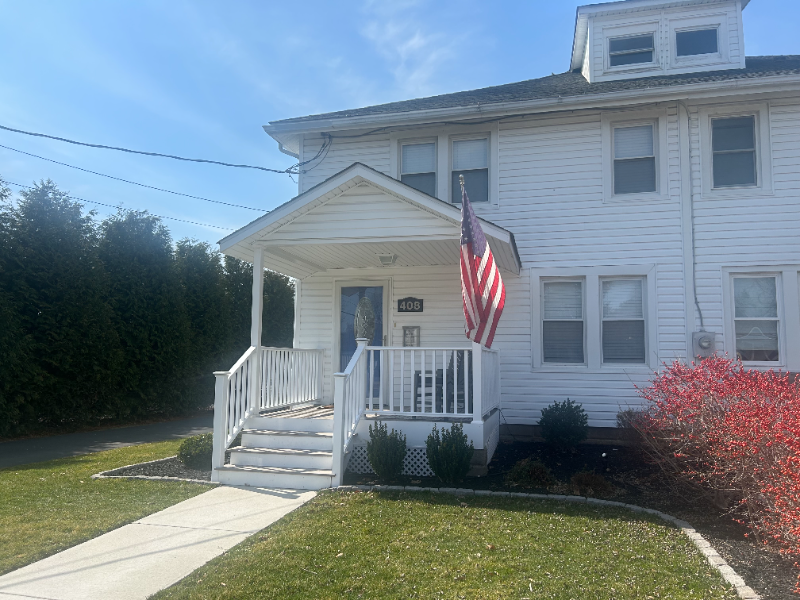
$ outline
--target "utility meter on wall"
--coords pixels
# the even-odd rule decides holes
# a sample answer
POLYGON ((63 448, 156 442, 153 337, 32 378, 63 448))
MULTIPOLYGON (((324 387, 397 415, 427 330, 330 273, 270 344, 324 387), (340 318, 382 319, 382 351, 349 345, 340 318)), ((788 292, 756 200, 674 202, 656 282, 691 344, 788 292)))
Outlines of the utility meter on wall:
POLYGON ((715 333, 705 331, 693 332, 693 356, 695 357, 704 358, 712 356, 715 352, 715 333))

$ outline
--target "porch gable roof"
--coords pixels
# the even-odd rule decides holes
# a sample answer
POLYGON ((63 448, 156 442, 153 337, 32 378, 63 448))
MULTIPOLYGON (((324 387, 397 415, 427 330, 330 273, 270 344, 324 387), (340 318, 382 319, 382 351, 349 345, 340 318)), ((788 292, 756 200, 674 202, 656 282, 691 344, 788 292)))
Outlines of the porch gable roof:
MULTIPOLYGON (((303 278, 316 272, 337 268, 381 267, 380 255, 396 256, 396 266, 425 266, 458 263, 460 254, 460 208, 427 195, 361 163, 355 163, 221 240, 219 249, 226 254, 252 263, 255 248, 264 248, 266 267, 293 277, 303 278)), ((483 219, 479 218, 500 269, 519 274, 520 263, 512 232, 483 219)))

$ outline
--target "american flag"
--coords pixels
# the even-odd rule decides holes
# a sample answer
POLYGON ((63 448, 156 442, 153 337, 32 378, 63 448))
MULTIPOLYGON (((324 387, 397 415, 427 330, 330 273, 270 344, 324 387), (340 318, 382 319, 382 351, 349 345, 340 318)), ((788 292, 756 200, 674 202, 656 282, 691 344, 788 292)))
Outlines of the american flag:
POLYGON ((462 175, 461 179, 462 201, 461 244, 461 271, 462 293, 466 326, 466 337, 490 349, 496 331, 497 325, 503 311, 505 300, 505 287, 484 234, 474 213, 465 189, 462 175))

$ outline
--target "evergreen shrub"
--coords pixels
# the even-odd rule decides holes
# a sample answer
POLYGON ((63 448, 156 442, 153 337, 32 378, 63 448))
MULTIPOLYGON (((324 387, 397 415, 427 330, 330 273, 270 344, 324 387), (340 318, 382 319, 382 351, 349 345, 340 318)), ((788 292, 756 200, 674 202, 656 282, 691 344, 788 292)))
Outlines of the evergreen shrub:
POLYGON ((389 432, 386 424, 377 421, 375 427, 369 425, 369 440, 367 444, 367 457, 370 465, 380 481, 389 482, 396 480, 402 472, 407 449, 406 444, 406 436, 400 432, 393 429, 389 432))
POLYGON ((442 428, 441 432, 434 426, 426 441, 426 454, 430 468, 443 483, 456 483, 462 481, 469 470, 472 457, 474 453, 474 446, 463 431, 463 425, 459 423, 453 423, 450 430, 442 428))
POLYGON ((577 404, 568 399, 564 402, 555 402, 542 410, 542 415, 538 423, 541 429, 541 434, 547 444, 555 448, 562 450, 572 449, 587 437, 588 431, 588 417, 581 404, 577 404))
POLYGON ((213 437, 213 433, 209 433, 186 438, 180 445, 177 456, 180 461, 188 468, 207 471, 211 470, 212 465, 213 437))

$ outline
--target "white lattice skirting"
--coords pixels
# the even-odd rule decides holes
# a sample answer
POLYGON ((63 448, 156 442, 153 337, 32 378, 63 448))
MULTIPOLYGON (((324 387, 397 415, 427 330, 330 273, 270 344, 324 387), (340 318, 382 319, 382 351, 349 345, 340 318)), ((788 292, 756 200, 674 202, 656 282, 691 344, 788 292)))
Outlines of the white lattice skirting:
MULTIPOLYGON (((409 447, 404 461, 403 474, 411 476, 424 477, 435 476, 429 466, 426 454, 426 449, 423 447, 409 447)), ((367 473, 374 473, 367 458, 366 445, 357 445, 352 447, 347 465, 346 470, 356 473, 362 474, 367 473)))

